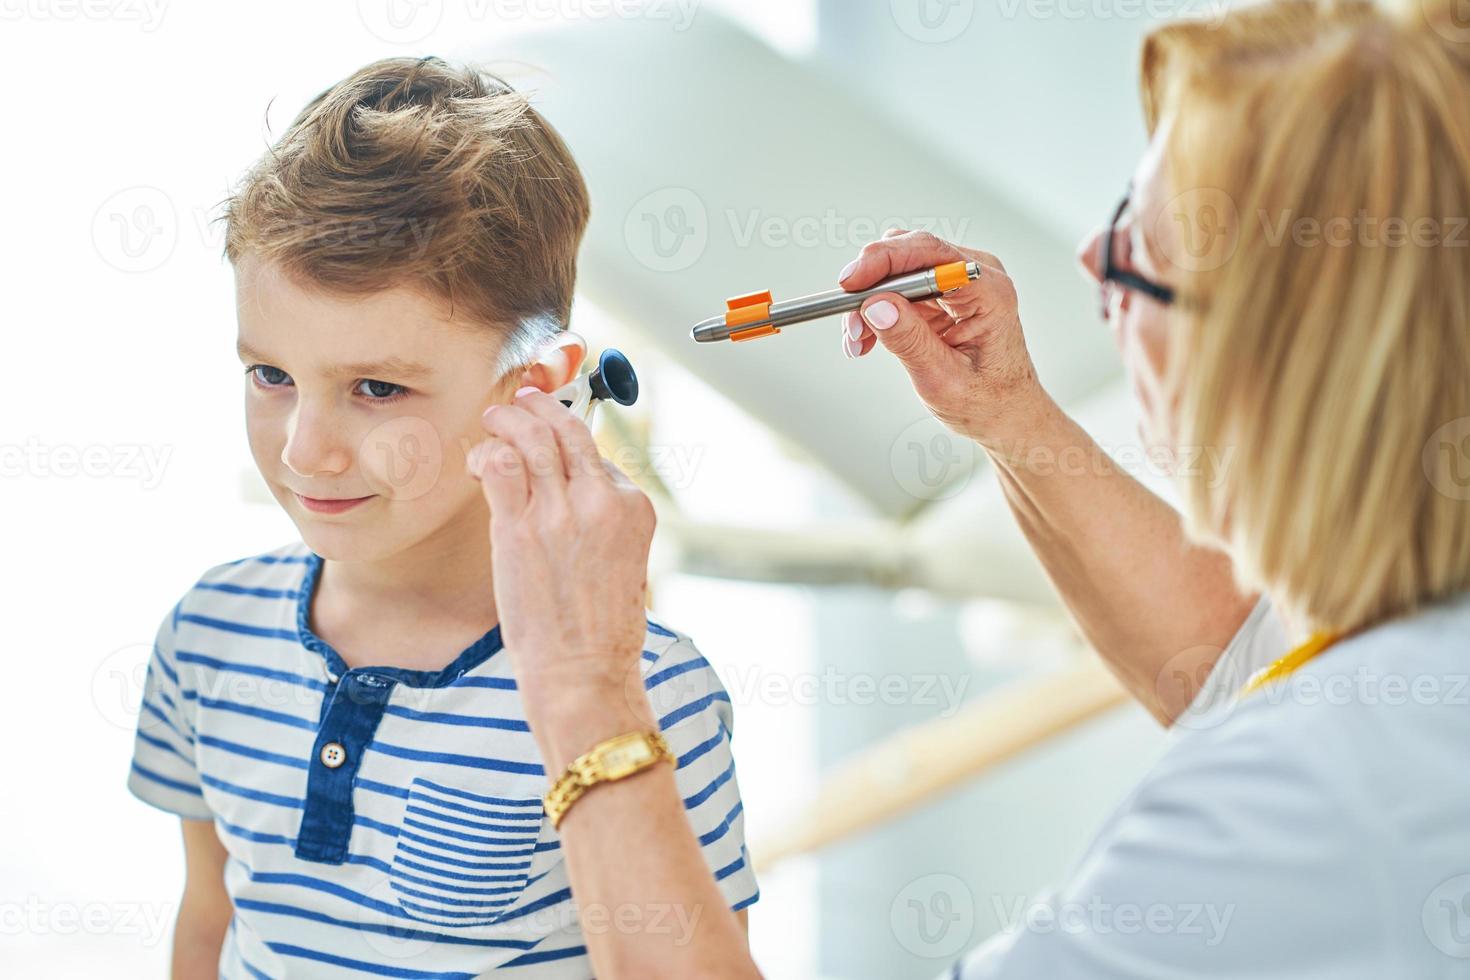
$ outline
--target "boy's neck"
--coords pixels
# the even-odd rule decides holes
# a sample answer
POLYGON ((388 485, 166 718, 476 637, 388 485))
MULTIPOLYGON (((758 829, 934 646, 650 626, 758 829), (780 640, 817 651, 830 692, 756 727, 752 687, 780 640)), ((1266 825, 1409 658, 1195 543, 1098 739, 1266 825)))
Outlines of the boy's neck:
POLYGON ((472 553, 462 545, 431 548, 425 542, 380 562, 349 562, 325 561, 331 572, 323 572, 336 598, 367 610, 391 606, 430 613, 436 610, 452 610, 459 616, 481 618, 487 615, 493 618, 495 611, 489 544, 481 545, 482 554, 472 553))
MULTIPOLYGON (((456 631, 482 634, 497 623, 487 519, 481 527, 468 527, 457 521, 405 550, 379 561, 363 562, 324 561, 313 600, 313 621, 330 631, 336 623, 370 624, 391 634, 403 629, 422 630, 427 641, 456 631)), ((459 649, 447 649, 434 651, 451 659, 459 649)))

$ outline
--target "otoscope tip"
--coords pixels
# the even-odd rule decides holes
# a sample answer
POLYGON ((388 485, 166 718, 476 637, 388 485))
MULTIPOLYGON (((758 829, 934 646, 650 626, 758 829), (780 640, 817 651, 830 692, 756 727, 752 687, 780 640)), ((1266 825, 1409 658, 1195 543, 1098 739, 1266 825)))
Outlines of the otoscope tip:
POLYGON ((589 381, 593 394, 599 399, 610 400, 624 406, 632 405, 637 400, 639 389, 637 376, 629 360, 621 351, 610 348, 601 352, 597 369, 590 374, 589 381))

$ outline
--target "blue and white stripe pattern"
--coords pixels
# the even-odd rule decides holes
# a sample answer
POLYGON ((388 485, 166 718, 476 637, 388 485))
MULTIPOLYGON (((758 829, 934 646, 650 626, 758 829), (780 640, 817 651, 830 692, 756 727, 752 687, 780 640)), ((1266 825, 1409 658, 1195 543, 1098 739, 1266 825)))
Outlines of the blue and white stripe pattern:
MULTIPOLYGON (((212 820, 229 853, 224 876, 236 910, 220 957, 221 978, 321 977, 472 978, 492 972, 518 978, 585 978, 592 975, 556 834, 541 809, 547 778, 523 713, 497 627, 484 635, 440 671, 348 666, 310 627, 308 611, 322 560, 301 542, 209 569, 162 621, 148 667, 128 787, 141 799, 184 818, 212 820)), ((758 899, 757 885, 745 850, 743 816, 731 750, 732 713, 729 695, 688 637, 649 620, 643 658, 644 681, 676 761, 676 780, 711 871, 730 907, 743 908, 758 899)))

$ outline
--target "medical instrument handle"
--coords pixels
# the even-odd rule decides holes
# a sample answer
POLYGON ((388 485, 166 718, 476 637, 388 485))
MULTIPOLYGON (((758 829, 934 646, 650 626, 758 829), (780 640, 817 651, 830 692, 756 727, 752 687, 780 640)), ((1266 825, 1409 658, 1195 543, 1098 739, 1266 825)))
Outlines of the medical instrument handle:
POLYGON ((773 302, 769 292, 752 294, 729 300, 726 314, 703 321, 691 329, 691 337, 698 342, 739 341, 778 333, 783 327, 858 309, 870 297, 884 293, 896 293, 908 299, 917 301, 935 298, 980 277, 980 265, 975 262, 956 262, 888 279, 864 290, 849 292, 839 288, 779 302, 773 302))

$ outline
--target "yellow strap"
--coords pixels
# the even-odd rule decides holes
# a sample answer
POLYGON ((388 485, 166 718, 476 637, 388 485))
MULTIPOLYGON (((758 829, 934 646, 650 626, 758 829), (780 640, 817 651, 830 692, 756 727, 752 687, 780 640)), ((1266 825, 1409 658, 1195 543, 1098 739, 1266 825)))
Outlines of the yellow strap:
POLYGON ((1241 690, 1240 697, 1244 697, 1275 681, 1287 676, 1337 642, 1344 634, 1336 632, 1323 631, 1315 633, 1305 642, 1287 654, 1261 670, 1249 680, 1241 690))

